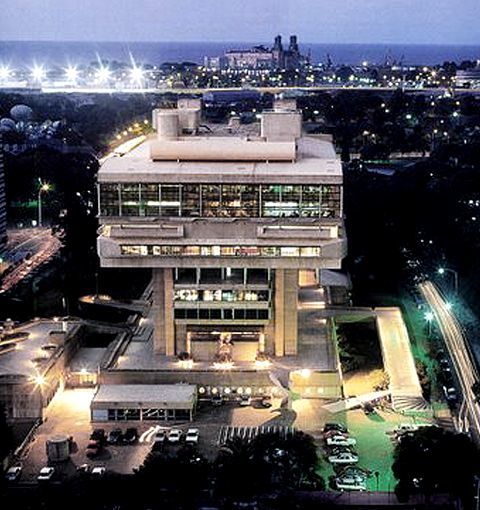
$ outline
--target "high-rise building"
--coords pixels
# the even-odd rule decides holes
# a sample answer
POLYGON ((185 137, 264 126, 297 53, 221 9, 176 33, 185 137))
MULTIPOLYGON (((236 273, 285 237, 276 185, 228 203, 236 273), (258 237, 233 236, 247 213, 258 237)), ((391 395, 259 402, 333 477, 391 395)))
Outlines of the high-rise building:
POLYGON ((109 158, 98 173, 100 232, 97 249, 104 268, 151 268, 153 272, 153 310, 154 332, 152 356, 167 360, 186 352, 196 361, 238 363, 296 355, 298 348, 298 283, 300 270, 338 269, 347 251, 342 216, 342 168, 330 140, 320 136, 306 137, 302 132, 302 117, 292 101, 277 102, 273 110, 264 112, 261 117, 261 134, 244 138, 199 135, 200 105, 191 100, 186 103, 180 100, 178 109, 154 110, 156 135, 124 156, 109 158))
POLYGON ((6 203, 5 180, 5 174, 3 154, 2 144, 0 142, 0 255, 5 247, 7 240, 7 218, 6 203))

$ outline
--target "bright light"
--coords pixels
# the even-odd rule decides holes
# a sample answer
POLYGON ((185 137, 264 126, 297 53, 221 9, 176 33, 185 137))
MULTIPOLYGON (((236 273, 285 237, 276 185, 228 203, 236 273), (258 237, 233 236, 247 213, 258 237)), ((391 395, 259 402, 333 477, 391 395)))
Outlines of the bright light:
POLYGON ((0 66, 0 80, 6 80, 9 78, 11 71, 9 67, 5 66, 0 66))
POLYGON ((46 77, 46 72, 43 66, 38 66, 36 64, 32 70, 32 77, 35 81, 39 82, 46 77))
POLYGON ((66 79, 70 82, 76 82, 78 78, 78 70, 77 68, 73 66, 69 66, 69 67, 65 69, 65 73, 66 79))
POLYGON ((214 362, 213 364, 213 368, 217 370, 230 370, 233 368, 234 364, 233 362, 229 361, 225 362, 214 362))
POLYGON ((434 316, 432 312, 426 312, 424 316, 424 317, 427 322, 431 322, 434 318, 434 316))
POLYGON ((82 368, 80 371, 80 374, 85 375, 89 372, 87 370, 86 368, 82 368))
POLYGON ((104 83, 108 81, 111 75, 111 71, 106 67, 101 66, 98 70, 96 74, 96 81, 102 83, 104 83))
POLYGON ((43 386, 46 382, 45 377, 41 375, 40 374, 34 377, 34 381, 37 386, 43 386))
POLYGON ((368 65, 368 61, 363 61, 362 64, 363 67, 367 67, 368 65))
POLYGON ((310 369, 301 369, 300 371, 300 375, 301 377, 306 379, 310 377, 312 372, 311 371, 310 369))
POLYGON ((439 268, 438 270, 438 274, 443 275, 445 273, 445 269, 443 268, 439 268))
POLYGON ((51 187, 49 183, 42 183, 40 187, 40 191, 46 192, 50 191, 51 187))
POLYGON ((144 73, 142 69, 138 67, 134 66, 131 70, 130 73, 130 77, 132 81, 133 82, 137 85, 141 85, 143 81, 144 75, 144 73))
POLYGON ((267 368, 271 366, 271 361, 267 359, 261 359, 255 361, 255 366, 259 368, 267 368))
POLYGON ((445 308, 448 310, 451 310, 452 308, 452 304, 450 302, 446 302, 445 304, 445 308))

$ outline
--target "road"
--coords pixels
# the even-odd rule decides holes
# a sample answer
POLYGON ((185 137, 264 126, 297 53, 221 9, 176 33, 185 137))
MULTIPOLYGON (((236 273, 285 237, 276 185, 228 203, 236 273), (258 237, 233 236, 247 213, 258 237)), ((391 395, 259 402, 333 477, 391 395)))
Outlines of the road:
POLYGON ((5 255, 7 266, 14 261, 17 255, 23 257, 23 254, 30 253, 31 257, 27 260, 25 259, 16 266, 9 272, 5 274, 0 284, 0 292, 6 292, 10 290, 29 274, 31 274, 56 254, 61 247, 61 241, 55 236, 51 232, 50 228, 38 228, 36 229, 22 229, 9 231, 9 243, 5 255))
POLYGON ((419 285, 419 289, 434 315, 444 339, 461 387, 463 397, 463 401, 460 407, 458 428, 462 431, 471 430, 476 441, 480 443, 480 407, 471 386, 478 380, 478 370, 469 349, 468 341, 458 320, 438 289, 432 282, 427 281, 419 285))

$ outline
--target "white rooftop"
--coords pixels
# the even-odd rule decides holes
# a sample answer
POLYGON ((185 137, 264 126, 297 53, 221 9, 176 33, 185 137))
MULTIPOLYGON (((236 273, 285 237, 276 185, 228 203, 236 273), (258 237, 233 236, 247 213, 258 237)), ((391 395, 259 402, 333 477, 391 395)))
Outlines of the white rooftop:
POLYGON ((196 393, 196 386, 188 384, 161 384, 157 385, 149 384, 106 384, 100 386, 93 399, 93 403, 99 404, 103 404, 119 402, 124 403, 135 403, 135 405, 152 404, 158 405, 163 403, 176 404, 182 404, 189 408, 194 405, 196 393))
MULTIPOLYGON (((314 137, 305 136, 297 140, 297 152, 295 161, 283 161, 257 162, 243 161, 239 162, 225 161, 153 161, 150 157, 150 149, 148 140, 122 156, 118 155, 109 158, 104 162, 99 171, 98 178, 99 182, 163 182, 186 183, 190 182, 259 183, 277 181, 287 183, 300 183, 305 180, 312 184, 319 182, 340 182, 342 174, 341 161, 337 158, 332 142, 314 137)), ((215 137, 210 137, 211 143, 215 144, 215 137)), ((188 144, 188 137, 183 140, 188 144)))

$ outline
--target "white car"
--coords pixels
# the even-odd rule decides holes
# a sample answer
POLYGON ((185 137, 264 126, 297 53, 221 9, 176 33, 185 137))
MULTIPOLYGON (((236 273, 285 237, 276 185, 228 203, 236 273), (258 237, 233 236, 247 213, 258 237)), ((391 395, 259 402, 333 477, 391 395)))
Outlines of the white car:
POLYGON ((353 476, 349 475, 341 475, 335 478, 335 482, 337 489, 342 490, 351 490, 364 491, 367 489, 366 484, 366 478, 354 475, 353 476))
POLYGON ((328 457, 328 461, 333 464, 348 464, 357 463, 358 461, 358 455, 352 452, 346 451, 342 452, 339 452, 328 457))
POLYGON ((153 440, 154 443, 165 443, 165 442, 167 435, 167 431, 165 430, 160 430, 156 432, 154 437, 153 440))
POLYGON ((37 477, 37 481, 42 482, 46 481, 50 481, 53 477, 55 470, 53 467, 43 467, 40 471, 38 476, 37 477))
POLYGON ((6 480, 10 482, 16 481, 20 478, 22 471, 22 467, 20 466, 13 466, 15 467, 10 467, 7 471, 5 475, 6 480))
POLYGON ((171 429, 168 433, 168 442, 171 443, 175 444, 179 443, 181 438, 182 434, 181 430, 177 429, 171 429))
POLYGON ((198 444, 199 438, 199 430, 194 428, 190 429, 188 429, 188 430, 185 437, 185 442, 188 444, 198 444))
POLYGON ((93 477, 101 477, 105 474, 106 470, 107 469, 103 466, 95 466, 91 471, 92 478, 93 477))
POLYGON ((327 437, 326 442, 327 446, 352 446, 356 445, 356 440, 353 438, 347 436, 341 435, 333 435, 335 436, 327 437))

